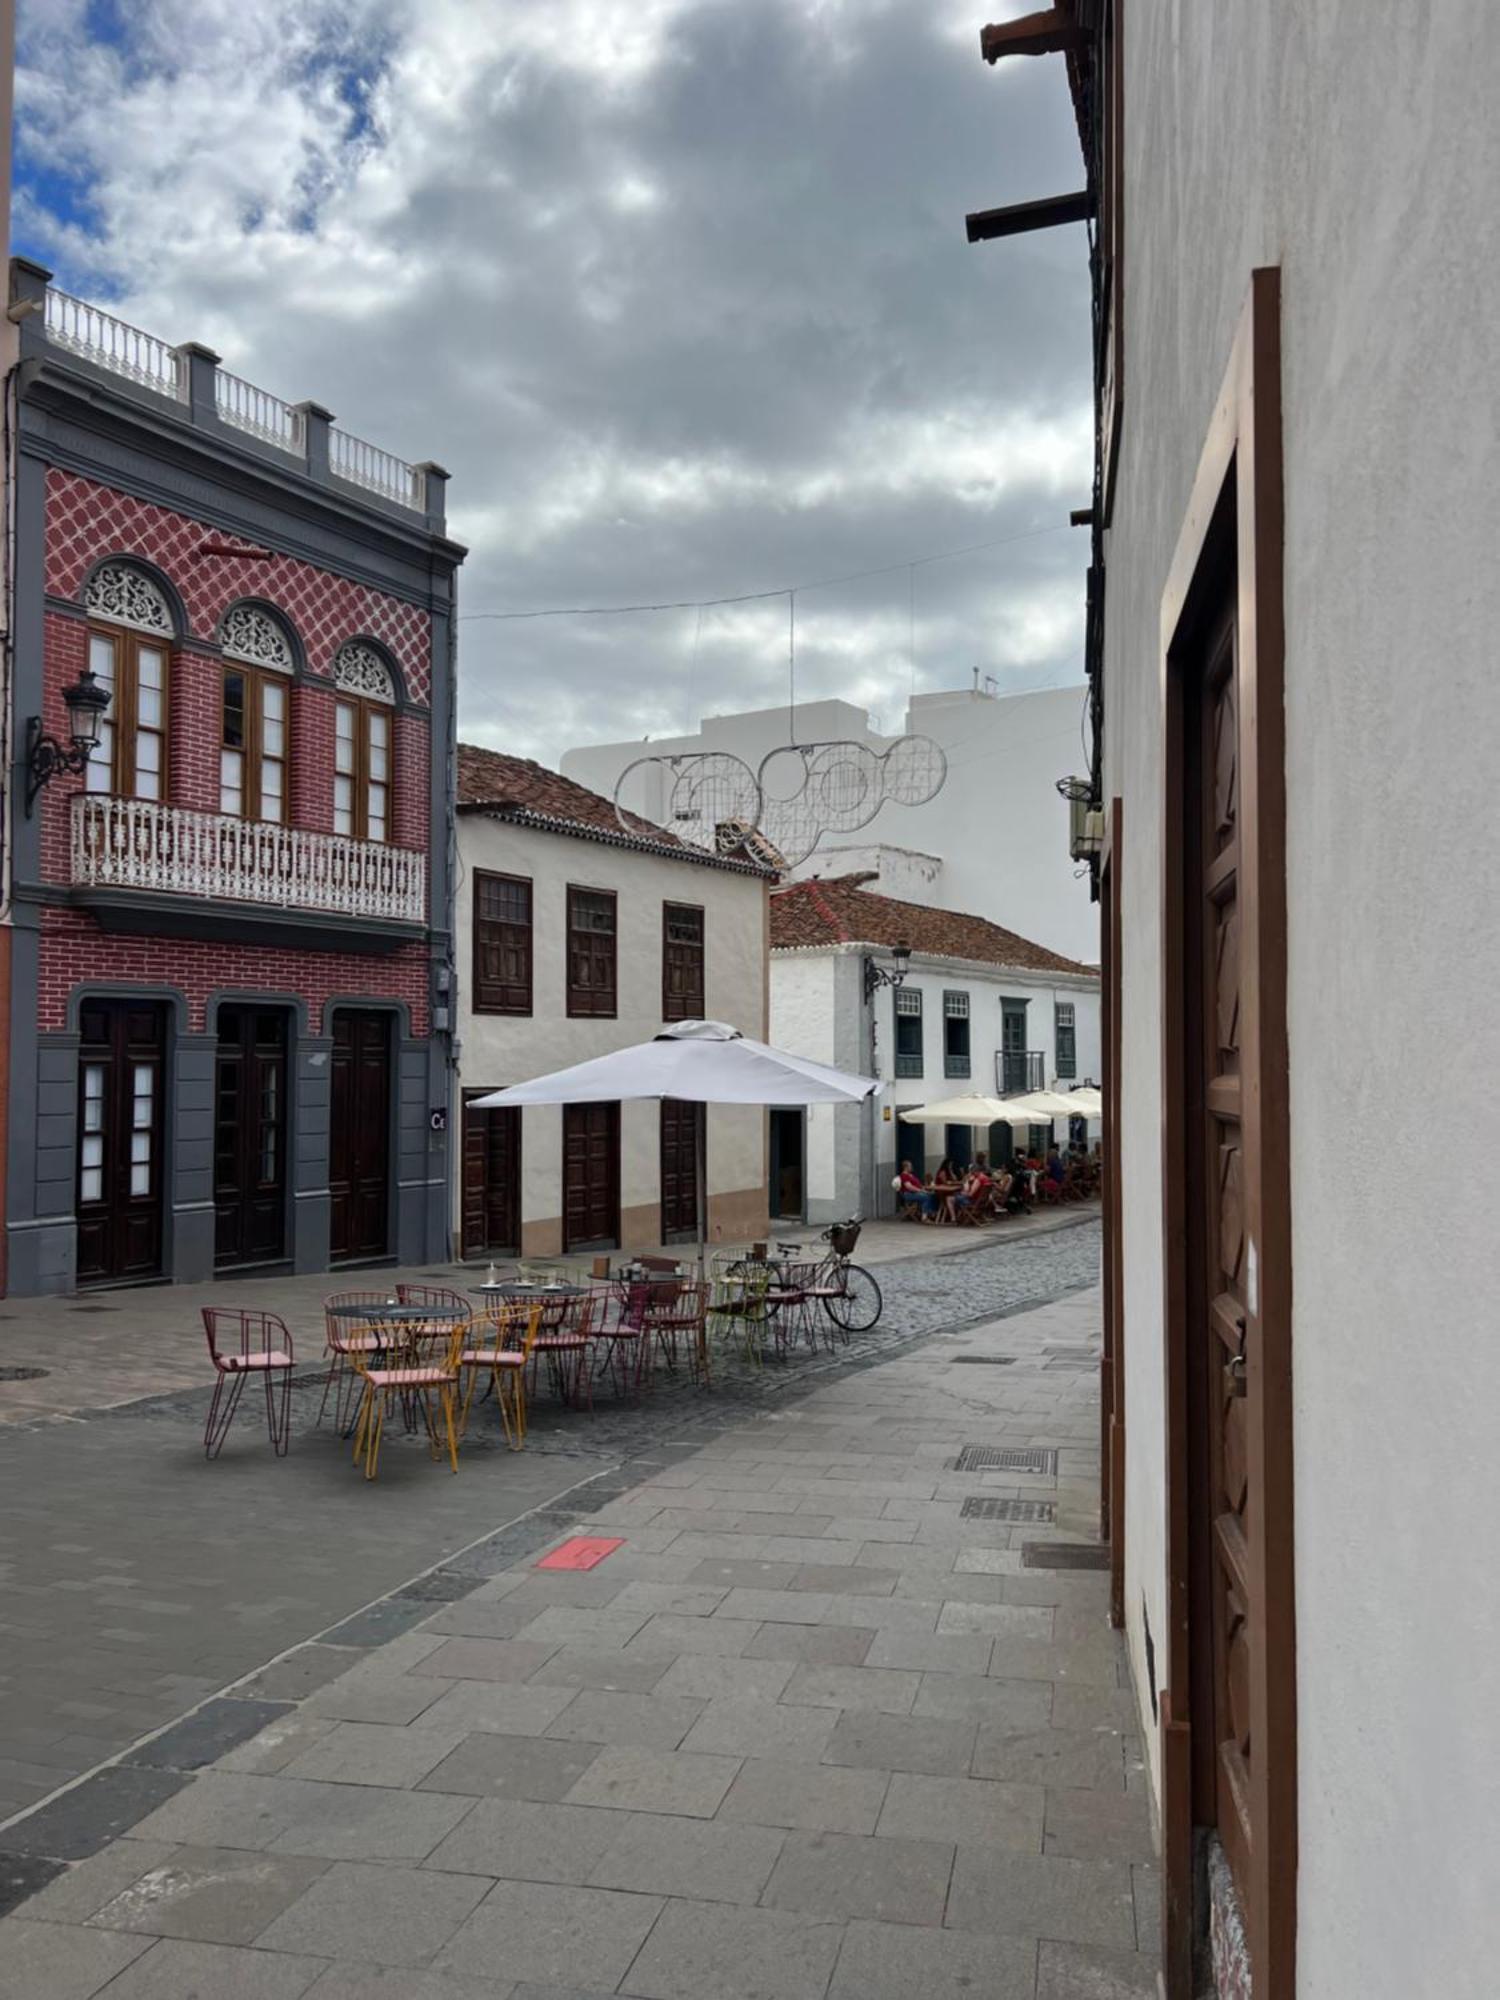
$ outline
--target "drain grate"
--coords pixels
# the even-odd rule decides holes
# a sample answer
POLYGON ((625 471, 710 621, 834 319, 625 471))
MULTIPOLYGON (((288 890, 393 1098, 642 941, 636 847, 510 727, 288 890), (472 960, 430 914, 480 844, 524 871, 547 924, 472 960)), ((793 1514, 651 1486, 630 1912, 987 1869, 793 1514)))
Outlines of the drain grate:
POLYGON ((48 1369, 36 1366, 0 1365, 0 1382, 14 1382, 41 1379, 51 1373, 48 1369))
POLYGON ((973 1365, 992 1365, 996 1366, 1009 1365, 1015 1360, 1015 1356, 996 1356, 965 1354, 948 1357, 952 1365, 964 1364, 973 1365))
POLYGON ((71 1312, 82 1313, 95 1313, 112 1312, 120 1309, 116 1306, 105 1304, 79 1304, 68 1308, 71 1312))
POLYGON ((952 1468, 957 1472, 1012 1471, 1042 1475, 1055 1475, 1057 1470, 1057 1450, 1041 1448, 1003 1448, 971 1444, 963 1447, 952 1468))
POLYGON ((992 1520, 1036 1524, 1052 1524, 1055 1520, 1055 1505, 1051 1502, 998 1498, 971 1498, 963 1500, 960 1518, 992 1520))
POLYGON ((1110 1561, 1110 1552, 1107 1546, 1098 1544, 1046 1543, 1024 1543, 1022 1550, 1022 1564, 1024 1568, 1067 1570, 1108 1570, 1110 1561))

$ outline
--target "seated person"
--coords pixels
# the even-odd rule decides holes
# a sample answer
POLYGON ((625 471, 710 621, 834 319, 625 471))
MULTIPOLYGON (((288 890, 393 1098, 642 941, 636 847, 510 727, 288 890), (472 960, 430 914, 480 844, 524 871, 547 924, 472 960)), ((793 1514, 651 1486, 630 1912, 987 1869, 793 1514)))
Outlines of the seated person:
POLYGON ((1056 1185, 1060 1185, 1066 1177, 1066 1166, 1055 1143, 1048 1151, 1045 1170, 1046 1177, 1056 1185))
POLYGON ((980 1160, 976 1160, 964 1175, 959 1194, 955 1198, 955 1207, 969 1212, 981 1214, 988 1214, 992 1182, 988 1172, 980 1160))
POLYGON ((897 1180, 898 1200, 903 1213, 914 1214, 924 1222, 934 1220, 936 1210, 936 1197, 926 1188, 908 1160, 902 1160, 897 1180))
POLYGON ((961 1190, 961 1181, 951 1159, 945 1157, 939 1164, 931 1183, 931 1188, 941 1220, 950 1222, 954 1219, 956 1199, 961 1190))

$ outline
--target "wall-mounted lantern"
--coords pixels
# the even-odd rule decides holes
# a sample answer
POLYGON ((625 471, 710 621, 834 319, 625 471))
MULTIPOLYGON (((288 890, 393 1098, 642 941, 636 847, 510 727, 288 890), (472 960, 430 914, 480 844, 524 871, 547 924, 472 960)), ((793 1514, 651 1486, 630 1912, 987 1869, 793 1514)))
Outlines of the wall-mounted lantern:
POLYGON ((111 694, 85 666, 76 682, 64 689, 62 698, 68 714, 70 743, 66 748, 54 737, 44 732, 40 716, 28 719, 26 751, 27 786, 25 808, 30 817, 39 791, 61 772, 83 772, 99 742, 104 715, 110 704, 111 694))

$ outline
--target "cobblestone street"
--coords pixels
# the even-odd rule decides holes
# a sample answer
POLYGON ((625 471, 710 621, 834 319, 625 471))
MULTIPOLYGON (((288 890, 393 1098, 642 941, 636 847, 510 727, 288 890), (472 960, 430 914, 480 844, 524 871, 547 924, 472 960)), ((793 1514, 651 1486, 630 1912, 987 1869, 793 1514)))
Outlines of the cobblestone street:
MULTIPOLYGON (((811 1717, 827 1719, 817 1755, 839 1767, 831 1786, 872 1790, 881 1750, 858 1748, 867 1726, 884 1735, 886 1713, 918 1718, 916 1735, 974 1732, 994 1697, 961 1688, 961 1722, 939 1654, 953 1666, 965 1652, 963 1681, 996 1669, 990 1654, 1006 1597, 1049 1632, 1016 1630, 999 1650, 1010 1662, 1003 1672, 1041 1691, 1017 1698, 1030 1724, 1052 1719, 1057 1617, 1073 1620, 1091 1675, 1107 1656, 1109 1686, 1117 1680, 1114 1641, 1083 1606, 1102 1602, 1100 1577, 1021 1575, 1011 1527, 961 1517, 961 1499, 1043 1497, 1058 1510, 1046 1536, 1092 1536, 1095 1380, 1081 1338, 1094 1339, 1098 1309, 1091 1291, 1038 1315, 1027 1306, 1076 1292, 1097 1276, 1098 1225, 1088 1220, 1075 1227, 961 1256, 928 1256, 879 1267, 888 1307, 879 1328, 846 1352, 796 1359, 786 1368, 730 1369, 710 1396, 670 1384, 640 1405, 602 1401, 594 1419, 540 1404, 526 1454, 473 1449, 490 1429, 473 1434, 457 1481, 437 1470, 415 1444, 402 1441, 372 1492, 351 1477, 342 1445, 310 1427, 318 1392, 301 1387, 292 1454, 277 1465, 248 1425, 215 1467, 203 1467, 199 1437, 203 1392, 154 1398, 71 1422, 15 1429, 0 1438, 0 1489, 11 1525, 16 1573, 6 1597, 8 1683, 3 1717, 10 1811, 26 1807, 110 1758, 119 1760, 0 1833, 13 1900, 56 1875, 59 1864, 80 1864, 23 1908, 0 1964, 0 1992, 33 1999, 100 1991, 89 1968, 97 1964, 119 1995, 186 1995, 201 1978, 204 1992, 299 1994, 317 1979, 319 1996, 386 1991, 456 2000, 539 1991, 561 1998, 540 1946, 535 1963, 514 1971, 504 1952, 487 1968, 479 1947, 441 1957, 451 1976, 338 1971, 344 1952, 313 1945, 266 1950, 243 1910, 232 1919, 233 1937, 193 1916, 184 1931, 167 1926, 148 1959, 133 1965, 144 1946, 132 1923, 121 1937, 108 1917, 80 1932, 39 1931, 39 1919, 88 1915, 70 1885, 110 1877, 110 1902, 132 1887, 122 1874, 138 1859, 148 1875, 168 1850, 142 1827, 110 1846, 111 1839, 158 1805, 169 1815, 186 1775, 228 1754, 228 1768, 260 1774, 280 1766, 234 1746, 257 1727, 287 1732, 311 1755, 315 1739, 339 1729, 349 1754, 341 1775, 307 1779, 334 1804, 353 1799, 339 1785, 385 1786, 389 1775, 379 1756, 366 1764, 358 1754, 362 1729, 377 1752, 389 1737, 398 1768, 407 1750, 433 1746, 435 1725, 462 1722, 446 1753, 454 1758, 440 1786, 435 1764, 395 1783, 454 1793, 423 1808, 444 1821, 445 1860, 431 1858, 436 1877, 412 1891, 422 1905, 476 1915, 492 1871, 446 1844, 470 1812, 476 1776, 485 1794, 528 1802, 528 1811, 571 1794, 599 1755, 591 1715, 608 1710, 609 1755, 639 1758, 666 1748, 665 1765, 699 1777, 747 1759, 745 1785, 728 1805, 720 1793, 709 1811, 759 1830, 735 1833, 726 1844, 725 1865, 739 1876, 728 1849, 744 1849, 749 1871, 722 1906, 710 1872, 705 1896, 718 1955, 734 1958, 731 1915, 748 1902, 779 1913, 750 1930, 767 1941, 836 1922, 842 1944, 836 1993, 913 1990, 869 1984, 858 1955, 873 1948, 864 1931, 890 1920, 932 1925, 953 1892, 934 1887, 942 1857, 916 1854, 929 1835, 879 1824, 903 1843, 869 1857, 886 1870, 911 1846, 916 1872, 887 1909, 883 1890, 855 1893, 858 1909, 842 1910, 834 1883, 829 1908, 813 1912, 786 1898, 817 1857, 780 1858, 758 1874, 748 1850, 779 1849, 793 1836, 764 1800, 765 1783, 792 1783, 785 1761, 800 1754, 811 1717), (968 1439, 1013 1443, 1024 1440, 1063 1453, 1055 1476, 947 1475, 944 1468, 968 1439), (427 1681, 415 1672, 438 1647, 447 1647, 438 1684, 447 1707, 433 1718, 426 1701, 399 1716, 383 1693, 353 1695, 358 1712, 344 1712, 320 1683, 359 1688, 411 1671, 425 1697, 427 1681), (529 1567, 547 1546, 577 1527, 626 1537, 627 1545, 595 1576, 539 1576, 529 1567), (538 1794, 535 1779, 484 1778, 484 1761, 522 1738, 531 1746, 504 1753, 558 1767, 538 1794), (853 1585, 833 1572, 856 1565, 874 1574, 855 1594, 878 1609, 864 1629, 840 1604, 853 1585), (747 1697, 768 1734, 752 1755, 723 1704, 747 1697), (673 1607, 652 1603, 653 1644, 640 1644, 644 1620, 623 1617, 654 1592, 673 1596, 673 1607), (913 1648, 906 1631, 925 1633, 925 1662, 902 1665, 891 1653, 913 1648), (1011 1362, 1006 1368, 951 1369, 968 1351, 1011 1362), (767 1600, 784 1590, 804 1591, 792 1620, 767 1600), (866 1717, 864 1697, 883 1691, 895 1703, 866 1717), (830 1757, 834 1729, 854 1747, 847 1761, 830 1757), (708 1720, 714 1739, 682 1743, 708 1720), (684 1724, 669 1746, 662 1732, 668 1720, 684 1724), (675 1642, 671 1658, 655 1649, 664 1634, 675 1642), (622 1656, 587 1667, 595 1651, 622 1656), (726 1570, 717 1584, 705 1572, 716 1562, 726 1570), (222 1975, 211 1972, 219 1949, 226 1953, 222 1975), (864 1921, 862 1895, 880 1908, 864 1921), (559 1791, 562 1768, 579 1767, 559 1791), (745 1881, 767 1893, 746 1896, 745 1881), (498 1686, 490 1669, 507 1667, 498 1686)), ((587 1912, 597 1904, 611 1938, 587 1992, 748 1994, 729 1971, 700 1970, 701 1983, 674 1984, 660 1968, 640 1984, 618 1984, 626 1969, 613 1919, 627 1903, 634 1921, 653 1911, 649 1928, 658 1952, 673 1956, 674 1891, 594 1884, 569 1894, 587 1912)), ((1109 1971, 1117 1985, 1058 1984, 1068 1952, 1086 1943, 1064 1927, 1051 1960, 1032 1943, 1026 1976, 1014 1948, 1001 1951, 994 1964, 1009 1967, 1002 1982, 963 1988, 973 1994, 1146 1992, 1133 1969, 1109 1971)), ((651 1804, 657 1779, 642 1775, 628 1798, 662 1823, 640 1826, 646 1875, 673 1878, 672 1851, 688 1839, 697 1805, 685 1805, 668 1784, 663 1803, 651 1804), (659 1835, 664 1859, 650 1862, 659 1835)), ((288 1891, 286 1908, 324 1876, 329 1854, 307 1851, 295 1840, 270 1872, 288 1891)), ((866 1848, 877 1830, 868 1804, 844 1827, 849 1808, 838 1807, 838 1826, 796 1822, 815 1849, 837 1832, 858 1833, 866 1848)), ((796 1983, 765 1985, 766 1993, 824 1993, 834 1964, 825 1940, 796 1983)), ((385 1853, 375 1849, 344 1857, 338 1880, 420 1857, 408 1841, 385 1853)), ((993 1775, 974 1766, 977 1738, 956 1766, 917 1764, 930 1780, 963 1775, 977 1800, 993 1775)), ((933 1967, 977 1964, 972 1944, 939 1929, 933 1967)), ((1101 1929, 1117 1959, 1134 1954, 1137 1933, 1122 1913, 1101 1929)), ((184 1841, 193 1858, 206 1846, 238 1852, 242 1835, 218 1826, 184 1841)), ((418 1924, 387 1965, 425 1965, 438 1954, 411 1941, 426 1934, 418 1924)), ((1041 1846, 1041 1824, 1022 1815, 1038 1853, 1082 1863, 1068 1847, 1041 1846)), ((543 1894, 521 1935, 546 1936, 551 1905, 543 1894)), ((578 1826, 602 1814, 601 1839, 621 1802, 595 1798, 578 1826)), ((1111 1696, 1108 1730, 1118 1758, 1125 1750, 1111 1696)), ((889 1948, 903 1966, 914 1941, 899 1936, 889 1948)), ((242 1900, 231 1886, 204 1892, 230 1906, 242 1900)), ((924 1961, 912 1960, 912 1981, 930 1985, 924 1961)), ((382 1811, 373 1793, 359 1794, 377 1821, 382 1811)), ((1133 1860, 1150 1859, 1136 1827, 1133 1860)), ((248 1859, 224 1862, 230 1884, 248 1859)), ((1125 1765, 1118 1763, 1113 1788, 1123 1793, 1125 1765)), ((218 1861, 202 1862, 218 1883, 218 1861)), ((1041 1871, 1060 1882, 1066 1868, 1041 1871)))

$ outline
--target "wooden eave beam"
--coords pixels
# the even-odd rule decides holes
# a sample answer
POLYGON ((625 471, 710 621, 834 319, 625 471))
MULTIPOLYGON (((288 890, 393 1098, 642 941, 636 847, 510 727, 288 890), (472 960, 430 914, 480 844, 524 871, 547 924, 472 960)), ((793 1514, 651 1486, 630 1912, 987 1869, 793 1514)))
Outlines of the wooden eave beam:
POLYGON ((1054 6, 1011 21, 983 27, 980 38, 982 58, 991 64, 1004 57, 1014 55, 1034 56, 1057 52, 1071 52, 1083 46, 1083 32, 1074 20, 1065 16, 1059 7, 1054 6))
POLYGON ((1096 212, 1095 197, 1088 189, 1077 192, 966 215, 967 241, 973 242, 1017 235, 1064 224, 1090 220, 1096 212))

